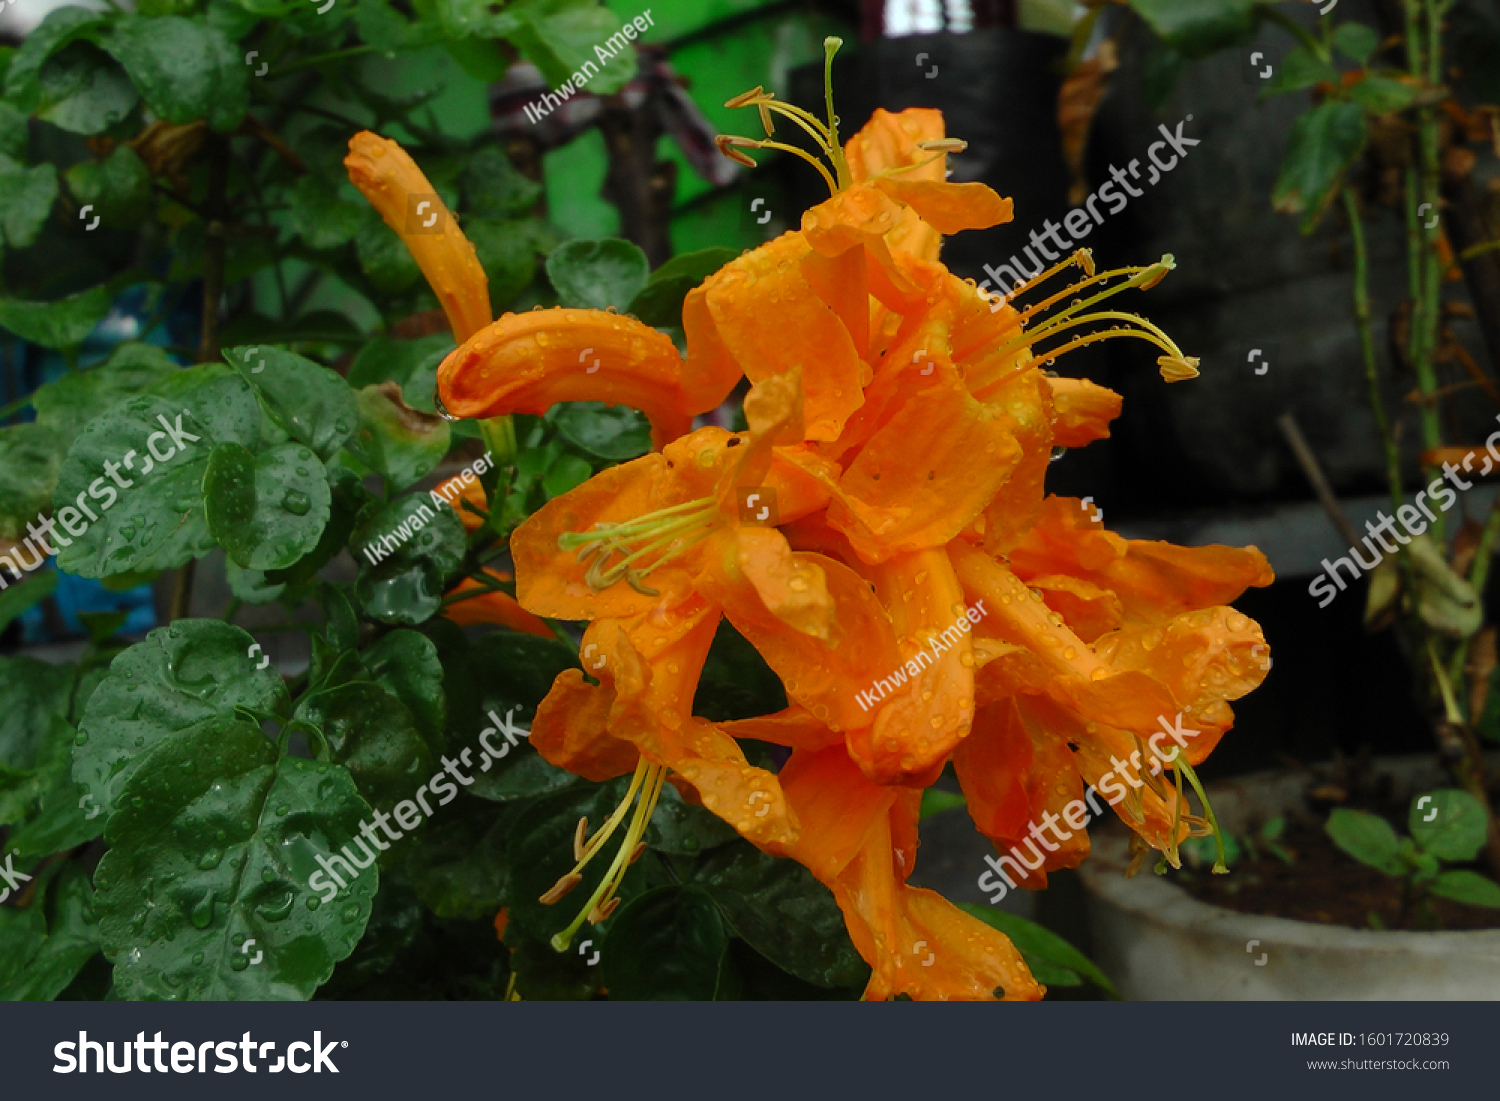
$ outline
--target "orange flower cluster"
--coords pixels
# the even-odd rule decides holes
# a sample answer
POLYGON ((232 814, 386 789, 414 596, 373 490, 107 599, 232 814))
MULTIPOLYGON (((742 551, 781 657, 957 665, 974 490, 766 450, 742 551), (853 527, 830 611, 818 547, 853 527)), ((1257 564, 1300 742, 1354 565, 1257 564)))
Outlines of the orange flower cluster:
MULTIPOLYGON (((950 273, 937 259, 941 236, 1008 221, 1011 204, 983 185, 945 181, 943 120, 935 110, 882 111, 843 148, 827 123, 756 90, 736 102, 789 118, 823 146, 833 197, 805 213, 800 229, 739 257, 686 297, 686 359, 665 336, 625 315, 563 308, 505 317, 475 332, 439 368, 440 400, 456 416, 489 417, 586 399, 634 405, 651 419, 657 451, 604 472, 535 513, 512 537, 519 603, 536 616, 585 622, 586 670, 560 674, 532 724, 531 743, 551 762, 595 782, 633 774, 626 801, 592 837, 581 821, 574 868, 545 899, 562 899, 613 835, 624 836, 597 890, 554 944, 563 949, 584 920, 604 921, 667 779, 766 852, 798 860, 834 892, 856 947, 873 968, 866 997, 1037 999, 1043 992, 1008 939, 931 891, 912 887, 921 794, 951 760, 978 828, 1005 848, 1046 812, 1060 810, 1171 717, 1189 711, 1201 733, 1175 763, 1177 789, 1155 778, 1116 808, 1123 821, 1174 863, 1179 842, 1204 825, 1186 811, 1180 779, 1233 723, 1229 704, 1262 681, 1265 646, 1258 625, 1226 606, 1248 586, 1268 585, 1272 572, 1258 550, 1131 541, 1110 533, 1075 500, 1046 496, 1043 481, 1052 453, 1107 436, 1122 399, 1091 382, 1058 377, 1045 367, 1065 350, 1111 336, 1138 335, 1159 345, 1165 377, 1191 377, 1196 364, 1141 318, 1091 307, 1118 291, 1159 281, 1171 262, 1096 275, 1087 251, 1061 263, 1082 268, 1082 280, 1021 312, 950 273), (777 715, 717 724, 692 715, 695 687, 721 619, 751 642, 782 681, 792 705, 777 715), (744 376, 746 432, 691 427, 693 417, 720 405, 744 376), (792 749, 778 774, 750 765, 737 741, 746 737, 792 749), (743 498, 774 490, 777 514, 760 523, 743 498), (893 669, 904 674, 892 691, 867 691, 893 669)), ((1023 885, 1044 886, 1047 870, 1078 865, 1089 845, 1081 830, 1023 885)), ((741 149, 792 146, 728 137, 720 144, 738 158, 741 149)))

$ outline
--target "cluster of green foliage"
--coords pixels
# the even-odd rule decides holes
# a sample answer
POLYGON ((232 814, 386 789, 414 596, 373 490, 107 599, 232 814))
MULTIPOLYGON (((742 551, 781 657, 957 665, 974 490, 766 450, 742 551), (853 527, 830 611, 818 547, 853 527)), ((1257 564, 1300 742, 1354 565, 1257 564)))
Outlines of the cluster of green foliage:
MULTIPOLYGON (((1444 789, 1413 799, 1408 813, 1408 837, 1401 837, 1385 819, 1374 814, 1344 808, 1334 809, 1325 827, 1330 839, 1355 859, 1403 882, 1403 916, 1412 912, 1428 929, 1438 925, 1429 905, 1434 896, 1477 906, 1500 908, 1500 885, 1475 871, 1463 868, 1443 868, 1444 863, 1464 864, 1474 861, 1485 844, 1486 820, 1485 807, 1465 791, 1444 789)), ((1379 917, 1371 914, 1372 924, 1381 927, 1379 917)))

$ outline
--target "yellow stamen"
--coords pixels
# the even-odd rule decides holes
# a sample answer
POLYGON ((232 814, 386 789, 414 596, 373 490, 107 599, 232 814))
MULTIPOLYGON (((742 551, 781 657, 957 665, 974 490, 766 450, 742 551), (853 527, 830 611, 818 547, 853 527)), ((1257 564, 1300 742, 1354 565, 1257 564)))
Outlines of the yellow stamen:
POLYGON ((642 847, 641 839, 650 820, 665 781, 666 769, 649 762, 643 757, 639 762, 627 794, 605 827, 587 846, 584 857, 575 870, 579 872, 623 818, 626 811, 634 802, 634 812, 625 837, 595 891, 568 927, 551 938, 551 945, 559 952, 567 951, 573 937, 586 921, 598 924, 612 914, 620 901, 616 894, 632 859, 642 847))
POLYGON ((557 541, 561 550, 581 549, 577 557, 580 564, 589 562, 584 579, 597 592, 623 580, 645 595, 661 595, 644 584, 644 579, 656 568, 678 557, 711 533, 720 521, 716 498, 704 497, 653 512, 624 523, 599 522, 591 532, 564 532, 557 541))

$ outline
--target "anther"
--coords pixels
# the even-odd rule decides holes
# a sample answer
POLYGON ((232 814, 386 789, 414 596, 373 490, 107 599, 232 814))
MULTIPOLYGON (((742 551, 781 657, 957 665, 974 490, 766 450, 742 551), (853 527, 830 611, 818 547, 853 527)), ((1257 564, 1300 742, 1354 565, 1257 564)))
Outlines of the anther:
POLYGON ((575 860, 581 862, 583 858, 588 828, 588 818, 584 816, 579 819, 575 831, 573 848, 575 860))
POLYGON ((600 906, 594 908, 588 918, 589 922, 596 925, 608 919, 619 906, 623 900, 617 896, 600 906))
POLYGON ((638 843, 632 853, 628 860, 628 864, 632 865, 640 859, 644 854, 647 848, 645 841, 638 843))
POLYGON ((544 905, 552 905, 559 901, 574 889, 583 879, 582 875, 574 872, 570 872, 562 877, 551 889, 539 898, 539 902, 544 905))

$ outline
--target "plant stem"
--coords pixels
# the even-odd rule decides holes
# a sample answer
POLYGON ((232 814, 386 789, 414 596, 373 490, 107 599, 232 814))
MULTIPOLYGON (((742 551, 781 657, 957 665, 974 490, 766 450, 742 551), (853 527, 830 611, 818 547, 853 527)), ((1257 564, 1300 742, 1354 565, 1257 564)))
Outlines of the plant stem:
POLYGON ((1398 448, 1392 432, 1380 390, 1376 355, 1371 328, 1371 313, 1368 290, 1368 253, 1362 224, 1353 190, 1346 187, 1342 193, 1350 226, 1354 253, 1354 309, 1360 338, 1371 407, 1384 449, 1393 508, 1398 509, 1405 499, 1398 448))

